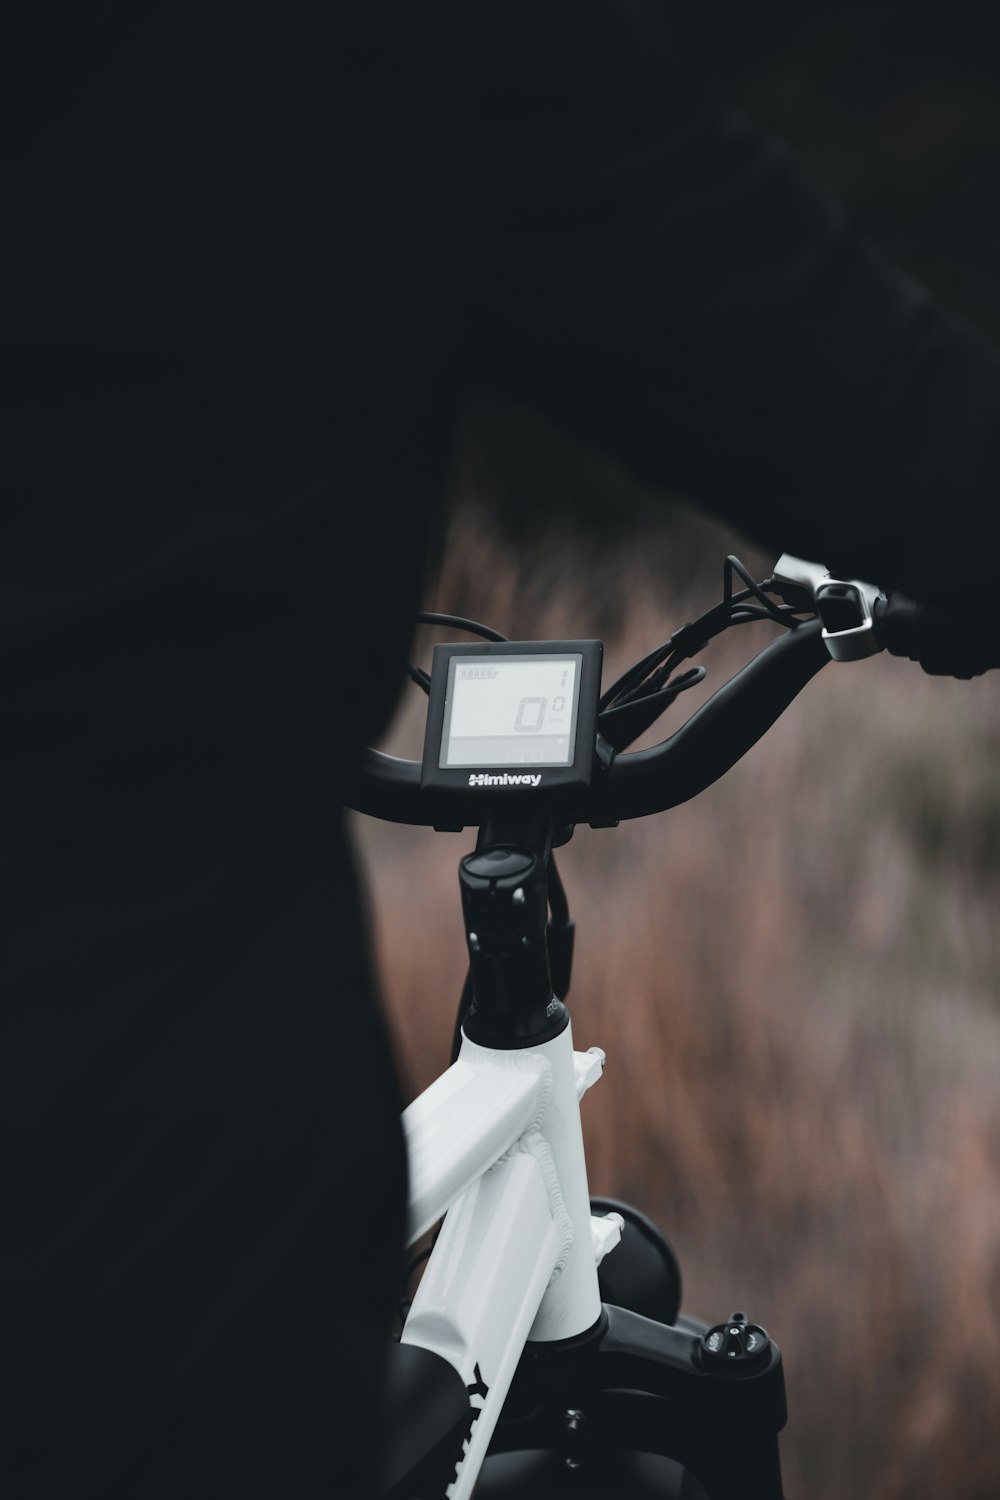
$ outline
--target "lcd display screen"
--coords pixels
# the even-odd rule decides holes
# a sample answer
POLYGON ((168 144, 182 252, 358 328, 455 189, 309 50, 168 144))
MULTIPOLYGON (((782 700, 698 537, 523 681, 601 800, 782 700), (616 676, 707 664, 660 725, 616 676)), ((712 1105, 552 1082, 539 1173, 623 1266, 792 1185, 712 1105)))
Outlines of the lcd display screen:
POLYGON ((574 761, 581 655, 456 656, 451 659, 439 764, 442 768, 459 767, 488 768, 511 765, 571 766, 574 761))

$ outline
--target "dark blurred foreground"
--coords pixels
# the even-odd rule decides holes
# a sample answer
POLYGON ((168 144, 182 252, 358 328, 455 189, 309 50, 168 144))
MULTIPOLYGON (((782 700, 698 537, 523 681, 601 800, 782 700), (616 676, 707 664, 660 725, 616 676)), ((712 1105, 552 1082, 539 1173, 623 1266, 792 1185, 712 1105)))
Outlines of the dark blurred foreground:
MULTIPOLYGON (((1000 345, 1000 14, 990 0, 957 0, 946 6, 926 0, 764 0, 750 7, 741 0, 670 0, 666 7, 681 41, 721 94, 743 108, 760 126, 785 140, 817 185, 839 203, 847 217, 892 263, 926 286, 942 305, 1000 345)), ((664 498, 530 415, 484 397, 470 408, 461 445, 460 491, 487 498, 517 539, 539 511, 564 513, 599 545, 617 526, 623 508, 632 510, 637 527, 661 519, 664 498)), ((672 520, 689 552, 697 539, 680 511, 672 520)))

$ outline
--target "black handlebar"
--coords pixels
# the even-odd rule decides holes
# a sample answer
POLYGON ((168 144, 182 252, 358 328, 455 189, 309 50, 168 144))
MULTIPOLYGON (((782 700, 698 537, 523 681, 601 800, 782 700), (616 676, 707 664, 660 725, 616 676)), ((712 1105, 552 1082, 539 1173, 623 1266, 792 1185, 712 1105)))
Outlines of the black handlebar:
MULTIPOLYGON (((830 657, 818 620, 804 623, 772 642, 714 694, 674 735, 651 749, 608 757, 609 763, 601 767, 590 790, 559 806, 557 817, 565 823, 603 826, 655 813, 688 801, 728 771, 763 735, 830 657)), ((495 801, 477 792, 433 793, 420 789, 421 765, 366 748, 357 757, 344 800, 349 807, 384 820, 452 831, 481 826, 495 809, 495 801)))
POLYGON ((813 620, 774 640, 708 699, 670 738, 655 747, 617 757, 604 783, 606 818, 627 819, 649 815, 687 802, 725 774, 764 735, 816 673, 832 659, 821 634, 821 622, 813 620))
MULTIPOLYGON (((859 581, 833 579, 823 566, 783 553, 765 589, 784 600, 782 623, 792 626, 756 656, 665 741, 641 752, 617 753, 598 735, 593 779, 590 789, 548 794, 544 804, 545 817, 566 828, 585 823, 601 827, 663 811, 693 798, 729 770, 765 733, 816 672, 831 659, 850 662, 883 650, 918 661, 928 672, 968 678, 1000 665, 1000 632, 990 616, 974 623, 859 581)), ((344 800, 349 807, 384 820, 451 831, 484 826, 497 811, 496 794, 462 786, 460 790, 421 787, 421 764, 365 748, 356 757, 344 800)), ((692 653, 680 647, 686 631, 705 642, 720 629, 720 605, 670 638, 666 673, 692 653)), ((664 707, 663 670, 647 679, 650 690, 636 702, 634 690, 622 697, 626 712, 664 707)), ((743 595, 731 598, 728 572, 724 613, 728 625, 731 605, 754 594, 775 617, 780 616, 734 558, 727 559, 751 585, 743 595)), ((643 670, 665 657, 659 651, 636 665, 643 670)))

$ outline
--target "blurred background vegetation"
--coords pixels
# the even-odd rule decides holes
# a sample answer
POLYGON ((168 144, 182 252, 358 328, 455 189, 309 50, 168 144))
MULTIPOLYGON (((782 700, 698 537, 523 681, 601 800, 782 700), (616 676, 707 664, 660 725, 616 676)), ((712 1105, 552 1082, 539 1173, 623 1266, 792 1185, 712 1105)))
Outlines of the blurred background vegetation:
MULTIPOLYGON (((885 660, 823 671, 774 730, 733 772, 687 808, 613 832, 581 830, 560 861, 577 921, 577 971, 570 997, 577 1046, 604 1046, 609 1070, 584 1107, 594 1191, 635 1201, 663 1225, 681 1255, 687 1310, 713 1321, 742 1306, 777 1337, 785 1354, 791 1418, 783 1442, 788 1494, 806 1500, 988 1500, 1000 1494, 1000 682, 929 679, 914 664, 885 660)), ((1000 342, 1000 37, 994 5, 881 0, 823 4, 681 0, 672 7, 683 41, 724 92, 786 141, 870 237, 941 300, 1000 342)), ((610 460, 518 408, 483 396, 470 404, 455 455, 456 517, 432 604, 486 620, 511 635, 600 635, 613 674, 720 597, 722 557, 734 550, 762 577, 775 562, 674 496, 654 493, 610 460), (523 522, 531 517, 533 546, 521 546, 523 522)), ((465 962, 455 868, 470 839, 357 823, 370 874, 378 953, 408 1093, 444 1067, 465 962)), ((771 635, 734 631, 704 654, 710 692, 771 635)), ((393 729, 392 747, 419 754, 422 702, 414 691, 393 729)), ((699 701, 694 692, 679 700, 675 724, 699 701)))

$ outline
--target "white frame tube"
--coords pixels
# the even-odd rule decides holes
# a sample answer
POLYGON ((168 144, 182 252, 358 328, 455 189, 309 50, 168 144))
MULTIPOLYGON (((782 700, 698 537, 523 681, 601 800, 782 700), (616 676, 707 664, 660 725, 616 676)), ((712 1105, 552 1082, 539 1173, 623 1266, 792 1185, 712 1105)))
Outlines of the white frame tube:
POLYGON ((552 1087, 551 1068, 534 1050, 521 1053, 493 1053, 465 1042, 459 1059, 404 1111, 402 1121, 409 1163, 408 1241, 410 1245, 442 1217, 458 1196, 491 1166, 544 1112, 552 1087))
POLYGON ((580 1095, 600 1075, 603 1053, 575 1054, 570 1027, 540 1047, 502 1053, 464 1040, 459 1060, 404 1112, 404 1127, 410 1159, 410 1242, 447 1214, 408 1314, 401 1339, 438 1352, 456 1367, 470 1392, 473 1412, 471 1432, 454 1486, 448 1492, 452 1500, 464 1500, 472 1491, 526 1340, 551 1341, 575 1336, 596 1324, 601 1309, 579 1107, 580 1095))
POLYGON ((444 1356, 458 1370, 471 1395, 471 1428, 454 1486, 447 1491, 451 1500, 462 1500, 471 1493, 524 1346, 559 1254, 559 1238, 540 1164, 529 1152, 511 1151, 487 1171, 451 1208, 418 1288, 402 1334, 402 1342, 418 1344, 444 1356))

